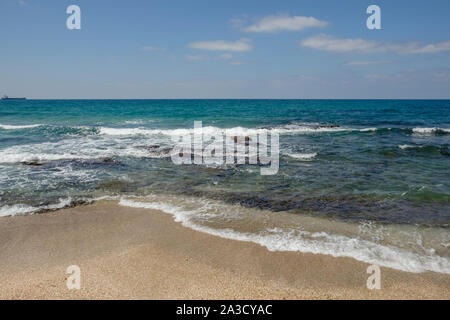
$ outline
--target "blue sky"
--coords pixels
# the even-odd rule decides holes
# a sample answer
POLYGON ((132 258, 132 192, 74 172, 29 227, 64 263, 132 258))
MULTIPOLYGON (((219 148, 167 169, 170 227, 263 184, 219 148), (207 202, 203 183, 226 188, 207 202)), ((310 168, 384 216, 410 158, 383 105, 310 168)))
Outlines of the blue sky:
POLYGON ((435 98, 450 98, 450 0, 421 1, 335 0, 296 1, 234 0, 153 1, 149 0, 0 0, 0 94, 38 98, 435 98), (366 9, 371 3, 381 7, 382 30, 369 30, 366 26, 366 9), (68 30, 66 26, 66 8, 73 3, 81 7, 81 30, 68 30))

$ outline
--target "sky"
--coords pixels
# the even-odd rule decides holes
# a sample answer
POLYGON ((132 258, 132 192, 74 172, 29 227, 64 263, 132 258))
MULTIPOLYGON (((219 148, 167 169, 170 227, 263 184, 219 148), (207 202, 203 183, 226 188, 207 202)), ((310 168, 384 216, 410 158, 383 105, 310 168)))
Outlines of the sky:
POLYGON ((450 1, 383 0, 308 0, 226 0, 160 0, 0 0, 0 94, 40 99, 114 99, 229 98, 316 99, 450 99, 450 1), (381 11, 381 29, 369 30, 366 25, 367 9, 371 5, 378 5, 381 11), (68 30, 66 22, 70 15, 65 12, 71 4, 81 8, 81 29, 68 30))

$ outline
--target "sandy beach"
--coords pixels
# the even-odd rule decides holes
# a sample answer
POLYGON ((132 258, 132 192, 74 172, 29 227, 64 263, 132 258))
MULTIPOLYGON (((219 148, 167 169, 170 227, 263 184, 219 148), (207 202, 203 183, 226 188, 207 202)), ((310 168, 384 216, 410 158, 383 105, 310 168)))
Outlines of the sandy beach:
POLYGON ((118 206, 116 202, 110 201, 34 215, 0 218, 0 299, 7 299, 450 299, 450 276, 431 272, 423 273, 408 273, 381 267, 381 290, 369 290, 366 286, 368 265, 349 258, 334 258, 330 256, 287 252, 272 252, 257 244, 224 239, 189 229, 174 221, 171 216, 160 211, 118 206), (66 284, 66 268, 71 265, 78 265, 81 270, 81 290, 68 290, 66 284))
POLYGON ((450 11, 450 1, 379 1, 375 4, 358 1, 258 1, 143 1, 51 1, 0 0, 2 38, 0 86, 0 300, 130 300, 146 300, 148 314, 160 309, 181 316, 272 315, 265 306, 273 305, 273 315, 291 312, 285 305, 292 305, 300 317, 304 305, 320 300, 450 300, 450 19, 441 13, 450 11), (254 304, 235 300, 265 300, 254 304), (221 300, 232 300, 218 309, 221 300))

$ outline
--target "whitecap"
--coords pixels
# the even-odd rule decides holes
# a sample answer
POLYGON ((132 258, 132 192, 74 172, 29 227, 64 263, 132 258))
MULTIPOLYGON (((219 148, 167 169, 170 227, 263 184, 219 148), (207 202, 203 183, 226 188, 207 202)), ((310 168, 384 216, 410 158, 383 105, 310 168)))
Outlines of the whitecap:
POLYGON ((430 134, 439 132, 443 132, 450 133, 450 129, 434 127, 430 128, 413 128, 413 133, 420 134, 430 134))
POLYGON ((22 129, 33 128, 41 126, 41 124, 25 125, 8 125, 0 124, 0 128, 2 129, 9 130, 18 130, 22 129))
POLYGON ((291 157, 299 160, 303 160, 306 161, 314 159, 317 155, 317 153, 307 153, 303 154, 299 153, 288 153, 287 155, 291 157))

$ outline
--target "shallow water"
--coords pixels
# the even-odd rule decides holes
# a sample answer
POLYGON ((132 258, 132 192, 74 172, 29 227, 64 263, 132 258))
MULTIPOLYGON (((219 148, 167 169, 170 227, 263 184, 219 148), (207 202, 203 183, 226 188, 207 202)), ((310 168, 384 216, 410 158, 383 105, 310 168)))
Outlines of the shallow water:
POLYGON ((350 100, 119 100, 48 101, 32 100, 28 101, 0 101, 0 216, 35 213, 75 204, 105 196, 113 196, 138 203, 148 203, 150 196, 165 200, 166 210, 186 213, 189 226, 237 238, 243 237, 265 245, 274 250, 294 250, 350 256, 369 262, 378 261, 388 266, 411 271, 431 270, 449 272, 450 170, 450 101, 350 100), (175 135, 193 133, 194 119, 203 121, 204 131, 214 134, 229 129, 237 136, 246 136, 263 130, 280 134, 280 168, 277 175, 261 176, 259 167, 254 165, 207 166, 203 165, 174 165, 169 156, 175 135), (190 210, 180 199, 197 199, 203 207, 190 210))

